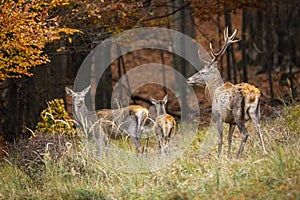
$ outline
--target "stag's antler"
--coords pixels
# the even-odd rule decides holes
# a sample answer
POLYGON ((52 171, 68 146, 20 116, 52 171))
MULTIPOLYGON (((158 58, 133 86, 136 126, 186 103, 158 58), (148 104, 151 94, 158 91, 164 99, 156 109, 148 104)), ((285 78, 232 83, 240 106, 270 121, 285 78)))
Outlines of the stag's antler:
POLYGON ((240 39, 238 39, 234 40, 237 33, 237 29, 235 29, 231 36, 228 36, 228 27, 226 27, 224 31, 224 45, 218 53, 217 53, 213 50, 212 43, 210 43, 210 52, 213 58, 211 62, 212 64, 219 56, 223 55, 227 48, 230 44, 235 43, 240 41, 240 39))

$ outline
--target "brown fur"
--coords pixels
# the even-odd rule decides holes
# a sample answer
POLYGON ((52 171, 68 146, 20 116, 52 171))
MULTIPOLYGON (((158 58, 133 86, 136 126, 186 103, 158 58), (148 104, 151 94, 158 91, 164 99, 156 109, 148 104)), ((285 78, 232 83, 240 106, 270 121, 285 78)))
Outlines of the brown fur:
POLYGON ((222 87, 226 90, 232 90, 232 94, 236 93, 237 92, 241 91, 241 92, 245 99, 249 100, 249 103, 251 103, 255 101, 256 97, 259 98, 260 98, 261 94, 260 90, 254 86, 247 83, 233 84, 229 82, 225 82, 222 87))
POLYGON ((225 43, 219 52, 215 53, 210 43, 211 54, 214 58, 195 74, 186 80, 190 84, 206 84, 206 94, 209 94, 212 106, 212 123, 215 124, 218 131, 218 154, 220 157, 223 140, 223 123, 230 123, 228 139, 228 157, 230 158, 232 135, 236 124, 242 134, 242 142, 238 154, 238 159, 242 154, 243 150, 248 137, 248 133, 245 125, 245 121, 251 118, 259 135, 260 141, 263 149, 263 153, 267 154, 264 144, 260 127, 260 103, 259 99, 261 94, 257 88, 247 83, 233 84, 228 82, 224 84, 220 73, 217 67, 216 59, 224 53, 227 47, 231 44, 240 41, 235 39, 235 37, 237 30, 234 31, 230 37, 228 34, 228 28, 226 28, 224 32, 224 37, 225 43))
MULTIPOLYGON (((137 105, 131 105, 129 106, 124 108, 116 109, 105 109, 97 110, 96 113, 99 118, 100 118, 103 125, 103 129, 107 132, 109 133, 114 132, 113 129, 117 129, 119 125, 115 123, 115 118, 118 119, 119 115, 122 114, 123 116, 121 117, 126 118, 126 115, 134 116, 138 117, 137 115, 138 111, 142 111, 143 115, 143 119, 141 120, 145 121, 148 117, 148 110, 145 108, 141 106, 137 105)), ((118 139, 120 135, 109 134, 111 138, 118 139)))
POLYGON ((247 83, 241 83, 236 85, 240 88, 241 88, 242 94, 243 95, 245 99, 249 99, 249 103, 251 103, 255 101, 256 97, 259 98, 260 98, 261 94, 260 90, 254 86, 247 83))
POLYGON ((131 115, 135 115, 137 114, 139 110, 141 110, 143 114, 143 120, 146 120, 148 117, 148 110, 145 108, 141 106, 137 105, 130 105, 129 108, 129 112, 131 115))
POLYGON ((165 107, 167 102, 167 95, 166 95, 163 100, 156 100, 151 97, 150 96, 150 100, 155 106, 156 112, 156 116, 154 129, 158 140, 159 148, 161 152, 162 153, 169 154, 169 144, 171 137, 175 134, 176 128, 176 122, 173 116, 170 115, 166 113, 165 107))
MULTIPOLYGON (((213 82, 207 84, 206 90, 206 94, 214 95, 211 101, 213 107, 215 106, 218 108, 215 112, 220 118, 217 118, 216 122, 221 118, 222 122, 229 123, 231 127, 236 125, 235 117, 242 119, 237 123, 240 123, 240 130, 243 135, 243 140, 238 154, 238 158, 242 155, 243 147, 246 142, 248 135, 247 131, 245 127, 244 122, 251 118, 254 122, 256 128, 259 134, 264 154, 267 154, 263 143, 261 130, 260 129, 259 120, 260 116, 259 111, 259 100, 261 93, 259 89, 254 86, 247 83, 233 84, 229 82, 222 84, 218 86, 215 85, 216 80, 211 81, 213 82), (234 112, 238 114, 234 116, 233 109, 243 108, 244 112, 234 112), (258 113, 254 114, 253 113, 255 109, 258 109, 258 113), (227 100, 233 101, 233 100, 237 101, 232 104, 232 103, 227 100), (228 108, 228 109, 225 112, 224 108, 228 108), (216 89, 219 92, 214 93, 216 89), (244 98, 244 103, 241 107, 243 100, 244 98), (239 97, 242 95, 243 99, 239 97)), ((224 125, 219 125, 218 130, 219 134, 222 135, 222 129, 223 128, 219 127, 224 125)), ((230 157, 231 141, 229 144, 228 157, 230 157)), ((221 142, 218 149, 219 154, 220 156, 221 148, 221 142)), ((232 131, 230 134, 230 142, 232 137, 232 131)))
POLYGON ((235 85, 229 82, 225 82, 227 83, 224 83, 223 87, 226 89, 228 89, 234 87, 235 85))
POLYGON ((160 139, 159 140, 160 146, 162 149, 162 145, 166 146, 166 145, 168 146, 170 138, 174 136, 176 129, 176 122, 173 116, 172 116, 168 114, 163 114, 158 116, 157 115, 156 122, 155 132, 158 138, 162 138, 160 139))
MULTIPOLYGON (((175 132, 176 122, 173 116, 172 116, 168 114, 163 114, 165 115, 161 115, 157 117, 156 122, 158 127, 162 127, 163 126, 167 127, 170 126, 171 134, 172 136, 175 132)), ((165 138, 166 137, 168 133, 164 133, 165 138)))
MULTIPOLYGON (((105 109, 97 110, 96 114, 100 119, 100 121, 102 128, 107 135, 110 139, 118 139, 122 138, 122 132, 127 130, 128 129, 124 126, 127 120, 137 120, 136 124, 138 121, 140 112, 142 112, 142 118, 140 122, 141 123, 139 128, 142 129, 146 120, 148 117, 148 110, 145 108, 141 106, 137 105, 131 105, 129 106, 124 108, 116 109, 105 109)), ((134 141, 136 143, 138 152, 143 152, 143 145, 140 146, 140 140, 139 142, 140 135, 136 135, 134 141)), ((126 133, 129 134, 142 134, 140 133, 126 133)))

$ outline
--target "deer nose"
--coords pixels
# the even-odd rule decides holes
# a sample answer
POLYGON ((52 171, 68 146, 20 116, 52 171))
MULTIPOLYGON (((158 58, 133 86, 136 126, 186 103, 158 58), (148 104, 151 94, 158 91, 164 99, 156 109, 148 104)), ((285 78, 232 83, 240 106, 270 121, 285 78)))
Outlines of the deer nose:
POLYGON ((187 83, 189 84, 193 83, 192 80, 191 76, 190 78, 187 79, 187 83))
POLYGON ((78 101, 77 105, 79 106, 77 107, 81 107, 83 105, 83 101, 78 101))

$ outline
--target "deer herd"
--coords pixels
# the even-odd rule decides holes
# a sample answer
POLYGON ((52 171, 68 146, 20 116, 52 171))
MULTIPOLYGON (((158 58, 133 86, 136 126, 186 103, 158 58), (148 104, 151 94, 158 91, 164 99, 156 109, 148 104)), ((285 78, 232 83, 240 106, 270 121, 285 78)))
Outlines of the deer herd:
MULTIPOLYGON (((92 112, 86 107, 85 98, 91 87, 90 85, 78 93, 66 87, 66 93, 72 96, 75 119, 88 137, 93 137, 98 145, 98 151, 102 152, 110 139, 120 139, 124 135, 130 137, 136 147, 137 153, 144 153, 144 145, 141 144, 141 139, 146 129, 147 120, 151 122, 151 130, 155 133, 158 145, 159 152, 163 155, 169 155, 171 141, 176 132, 176 121, 172 115, 166 113, 166 106, 168 99, 168 95, 159 100, 149 97, 149 102, 153 104, 156 110, 156 116, 154 119, 150 118, 148 109, 138 105, 131 105, 127 107, 116 109, 103 109, 92 112)), ((245 121, 251 119, 258 134, 262 148, 263 154, 268 154, 264 144, 260 127, 260 90, 254 86, 247 83, 233 84, 229 82, 224 83, 217 66, 217 58, 224 54, 228 46, 239 41, 235 37, 237 32, 236 28, 230 37, 228 35, 228 27, 224 31, 224 45, 218 53, 214 51, 210 42, 210 52, 212 56, 212 60, 203 62, 207 63, 195 74, 186 80, 189 85, 206 85, 205 91, 211 103, 211 124, 217 128, 218 136, 218 156, 221 156, 223 140, 223 123, 229 123, 228 144, 228 158, 231 157, 232 138, 235 127, 237 126, 242 135, 241 142, 237 156, 237 159, 241 157, 245 145, 248 137, 248 132, 245 125, 245 121)))

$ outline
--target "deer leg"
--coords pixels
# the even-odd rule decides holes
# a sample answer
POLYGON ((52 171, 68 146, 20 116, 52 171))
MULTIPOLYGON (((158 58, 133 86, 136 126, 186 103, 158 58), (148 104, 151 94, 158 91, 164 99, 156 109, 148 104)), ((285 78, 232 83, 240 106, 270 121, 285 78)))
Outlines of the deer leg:
POLYGON ((142 144, 141 146, 140 139, 132 136, 130 136, 133 141, 135 144, 137 148, 137 152, 139 153, 143 153, 144 148, 142 144))
POLYGON ((263 154, 265 155, 268 154, 265 147, 263 139, 262 134, 260 127, 259 117, 257 112, 249 112, 249 114, 256 129, 259 136, 260 142, 263 150, 263 154))
POLYGON ((106 135, 101 128, 97 127, 93 132, 94 132, 95 139, 97 147, 97 151, 96 155, 100 158, 101 161, 104 155, 105 149, 105 146, 106 148, 108 142, 106 136, 106 135))
POLYGON ((101 131, 102 133, 100 134, 100 138, 98 138, 98 142, 96 139, 97 145, 98 143, 98 148, 100 152, 101 159, 102 161, 103 156, 107 156, 108 151, 107 153, 107 151, 108 141, 105 134, 101 131))
POLYGON ((238 123, 236 123, 239 129, 242 134, 242 140, 240 148, 238 152, 238 154, 237 158, 239 159, 241 156, 245 145, 248 137, 248 135, 245 125, 244 121, 240 120, 238 121, 236 122, 238 123))
POLYGON ((164 140, 162 135, 163 135, 162 133, 163 131, 161 127, 160 126, 156 126, 155 129, 156 136, 158 141, 158 148, 160 153, 163 154, 164 143, 163 142, 164 140))
POLYGON ((163 138, 158 136, 158 147, 161 154, 163 154, 163 146, 164 148, 163 142, 163 138))
POLYGON ((211 119, 211 124, 216 125, 216 126, 218 133, 218 157, 222 156, 221 155, 222 146, 223 138, 223 121, 218 113, 213 113, 211 119))
POLYGON ((164 152, 164 140, 163 139, 159 134, 158 139, 158 147, 161 154, 165 153, 164 152))
POLYGON ((218 132, 218 157, 222 156, 221 155, 222 148, 223 138, 223 122, 220 118, 216 123, 218 132))
POLYGON ((228 138, 228 159, 232 158, 231 157, 230 153, 231 151, 232 138, 235 127, 235 125, 234 124, 230 124, 228 138))

